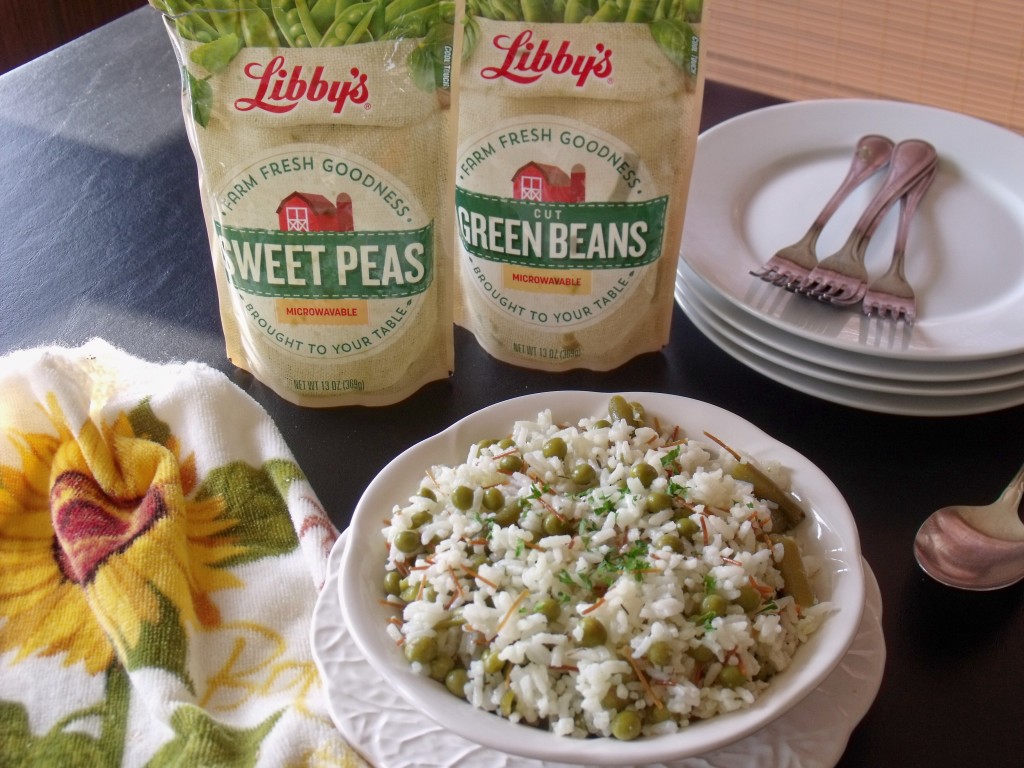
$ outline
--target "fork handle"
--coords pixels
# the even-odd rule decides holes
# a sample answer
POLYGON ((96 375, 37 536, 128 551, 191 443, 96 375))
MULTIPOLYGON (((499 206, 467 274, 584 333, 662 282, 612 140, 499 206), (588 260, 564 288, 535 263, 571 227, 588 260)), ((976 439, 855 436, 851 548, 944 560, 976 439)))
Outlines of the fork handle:
POLYGON ((870 237, 889 208, 917 182, 922 175, 934 167, 937 161, 937 152, 930 143, 919 139, 908 139, 898 143, 893 151, 888 173, 880 188, 856 223, 854 231, 864 238, 870 237))
POLYGON ((889 162, 895 145, 889 138, 880 135, 870 134, 859 138, 851 164, 842 183, 825 205, 814 221, 812 227, 817 230, 821 230, 852 191, 889 162))
POLYGON ((904 195, 901 199, 901 208, 894 248, 894 256, 904 254, 908 238, 911 220, 918 205, 930 186, 936 174, 937 166, 933 165, 931 169, 925 172, 904 195))

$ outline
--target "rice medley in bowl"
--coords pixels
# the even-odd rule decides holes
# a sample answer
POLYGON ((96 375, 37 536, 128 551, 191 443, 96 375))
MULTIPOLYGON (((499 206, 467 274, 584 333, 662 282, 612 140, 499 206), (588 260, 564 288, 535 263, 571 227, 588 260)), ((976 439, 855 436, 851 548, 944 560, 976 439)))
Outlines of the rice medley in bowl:
POLYGON ((563 423, 551 409, 508 425, 508 432, 470 444, 462 462, 424 467, 421 481, 393 509, 382 530, 388 552, 381 573, 390 610, 385 630, 417 674, 432 678, 477 708, 566 737, 609 736, 624 740, 678 733, 696 722, 750 707, 771 686, 772 678, 795 662, 797 649, 841 606, 816 599, 809 589, 821 560, 795 550, 797 537, 784 531, 803 513, 786 493, 786 468, 774 463, 760 466, 710 436, 689 434, 644 413, 643 403, 605 396, 609 411, 563 423))

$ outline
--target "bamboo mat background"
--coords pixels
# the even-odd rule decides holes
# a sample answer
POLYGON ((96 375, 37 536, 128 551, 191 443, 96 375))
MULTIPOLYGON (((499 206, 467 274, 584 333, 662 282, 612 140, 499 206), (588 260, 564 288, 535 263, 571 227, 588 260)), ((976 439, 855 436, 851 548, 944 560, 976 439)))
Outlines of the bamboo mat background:
POLYGON ((790 100, 838 97, 896 99, 935 106, 970 114, 1024 134, 1024 0, 780 0, 709 0, 708 22, 704 37, 708 78, 790 100))

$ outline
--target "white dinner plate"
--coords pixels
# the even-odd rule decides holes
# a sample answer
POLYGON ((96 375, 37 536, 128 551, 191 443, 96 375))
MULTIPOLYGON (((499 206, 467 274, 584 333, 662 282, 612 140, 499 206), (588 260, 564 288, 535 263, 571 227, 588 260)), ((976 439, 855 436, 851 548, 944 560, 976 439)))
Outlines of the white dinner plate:
MULTIPOLYGON (((344 533, 331 552, 327 581, 319 597, 313 615, 311 635, 313 655, 326 690, 330 715, 346 739, 373 765, 390 768, 418 768, 425 765, 448 768, 555 768, 559 765, 501 753, 475 745, 446 730, 408 704, 365 659, 349 633, 340 606, 339 575, 341 556, 345 543, 344 533)), ((881 622, 882 604, 878 583, 865 562, 865 605, 857 635, 838 667, 811 693, 787 713, 750 736, 701 757, 663 763, 666 768, 774 768, 783 763, 791 768, 832 768, 842 755, 854 727, 863 718, 877 695, 884 670, 886 651, 881 622)))
MULTIPOLYGON (((911 360, 971 360, 1024 353, 1024 136, 977 119, 937 108, 882 100, 828 99, 788 103, 743 114, 709 129, 699 136, 680 255, 710 286, 737 307, 792 334, 857 353, 911 360), (906 272, 918 295, 918 319, 908 334, 893 336, 880 324, 866 326, 860 307, 840 309, 807 301, 749 275, 780 248, 799 239, 845 175, 857 140, 866 133, 880 133, 896 141, 914 137, 932 142, 940 156, 938 175, 915 216, 908 243, 906 272)), ((822 232, 818 252, 823 257, 839 248, 882 180, 880 173, 856 190, 822 232)), ((873 278, 884 272, 891 255, 898 206, 893 207, 869 243, 865 264, 873 278)))
POLYGON ((1024 371, 1002 376, 953 381, 932 380, 924 381, 904 381, 836 369, 794 356, 768 346, 734 326, 716 314, 704 301, 699 291, 689 284, 677 283, 676 290, 678 301, 688 314, 696 314, 706 324, 722 336, 751 354, 797 373, 813 377, 822 381, 871 391, 922 397, 958 397, 1016 390, 1024 394, 1024 371))
MULTIPOLYGON (((906 360, 868 355, 847 351, 792 334, 738 308, 719 294, 691 269, 684 260, 679 259, 676 281, 677 290, 684 288, 707 309, 725 323, 772 351, 777 351, 798 359, 844 372, 904 382, 971 382, 979 380, 992 381, 1003 377, 1024 376, 1024 354, 1003 356, 976 360, 950 361, 906 360)), ((904 323, 893 323, 886 319, 864 317, 861 321, 865 329, 864 336, 888 333, 894 342, 908 338, 908 331, 904 323)))
POLYGON ((1024 403, 1024 388, 972 395, 954 395, 946 397, 929 397, 873 391, 826 381, 804 374, 754 354, 727 338, 703 318, 677 291, 677 301, 694 325, 714 344, 731 357, 768 378, 795 390, 835 403, 874 412, 908 416, 935 417, 970 415, 997 411, 1024 403))

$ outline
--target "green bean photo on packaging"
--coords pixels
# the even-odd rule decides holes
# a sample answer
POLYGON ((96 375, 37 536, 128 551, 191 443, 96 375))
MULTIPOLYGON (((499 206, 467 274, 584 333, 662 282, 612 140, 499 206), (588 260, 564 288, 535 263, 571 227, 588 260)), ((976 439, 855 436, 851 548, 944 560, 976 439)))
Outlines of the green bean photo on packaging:
POLYGON ((691 79, 696 74, 699 48, 699 35, 693 25, 700 23, 703 13, 703 0, 467 0, 463 45, 463 61, 467 60, 475 49, 480 34, 476 18, 509 22, 577 24, 620 23, 648 24, 653 39, 669 59, 691 79))

